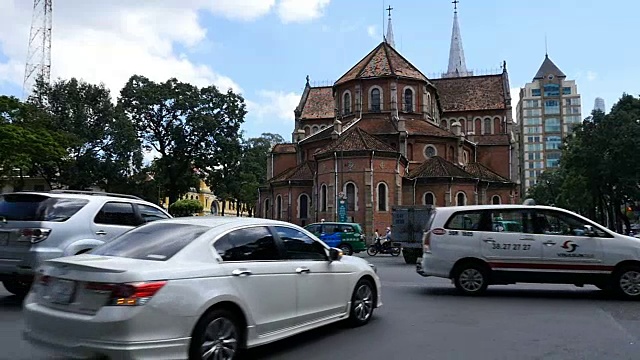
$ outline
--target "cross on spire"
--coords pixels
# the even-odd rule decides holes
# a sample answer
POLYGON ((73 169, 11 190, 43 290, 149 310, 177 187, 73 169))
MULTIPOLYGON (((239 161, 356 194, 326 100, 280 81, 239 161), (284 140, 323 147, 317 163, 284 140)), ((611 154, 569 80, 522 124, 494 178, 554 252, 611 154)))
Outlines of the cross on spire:
POLYGON ((391 17, 391 11, 394 9, 390 6, 386 9, 384 9, 388 11, 388 16, 391 17))
POLYGON ((459 0, 455 0, 451 2, 454 4, 454 11, 458 12, 457 11, 457 5, 459 2, 459 0))

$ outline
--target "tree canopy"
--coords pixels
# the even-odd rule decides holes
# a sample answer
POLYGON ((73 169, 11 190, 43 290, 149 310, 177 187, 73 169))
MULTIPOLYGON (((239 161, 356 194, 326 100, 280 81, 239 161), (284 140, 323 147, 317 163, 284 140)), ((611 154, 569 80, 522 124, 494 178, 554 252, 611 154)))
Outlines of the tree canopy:
POLYGON ((638 149, 640 142, 640 99, 628 94, 624 94, 607 115, 599 111, 594 111, 591 120, 577 126, 572 134, 564 139, 561 159, 558 168, 543 173, 537 184, 529 189, 528 196, 535 199, 537 203, 559 206, 578 212, 622 232, 622 223, 626 224, 625 228, 629 229, 629 220, 624 211, 627 205, 640 200, 640 153, 638 149))

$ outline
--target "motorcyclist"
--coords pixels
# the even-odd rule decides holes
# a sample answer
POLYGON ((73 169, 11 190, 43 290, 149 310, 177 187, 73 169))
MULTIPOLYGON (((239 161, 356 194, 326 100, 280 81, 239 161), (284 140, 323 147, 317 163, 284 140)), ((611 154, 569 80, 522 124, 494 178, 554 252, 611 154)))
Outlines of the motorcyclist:
POLYGON ((383 248, 387 248, 390 246, 391 242, 391 228, 389 227, 386 228, 386 233, 384 238, 384 242, 382 242, 382 246, 383 248))

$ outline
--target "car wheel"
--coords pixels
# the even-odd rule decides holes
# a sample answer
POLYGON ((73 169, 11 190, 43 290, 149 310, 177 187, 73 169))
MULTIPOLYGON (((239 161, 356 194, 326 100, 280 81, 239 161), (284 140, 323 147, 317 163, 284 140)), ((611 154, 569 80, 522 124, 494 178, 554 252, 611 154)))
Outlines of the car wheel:
POLYGON ((190 348, 189 355, 189 360, 207 360, 212 359, 230 360, 237 359, 238 353, 242 346, 243 332, 235 315, 231 312, 224 309, 216 309, 207 313, 198 323, 194 331, 190 348))
POLYGON ((466 295, 478 295, 483 293, 486 289, 488 285, 488 271, 482 266, 477 264, 470 263, 459 266, 454 275, 454 283, 457 290, 466 295))
POLYGON ((339 248, 341 249, 344 255, 351 255, 353 254, 353 250, 351 246, 348 244, 340 244, 339 248))
POLYGON ((395 257, 399 256, 401 253, 401 247, 393 247, 391 250, 391 255, 395 257))
POLYGON ((375 288, 371 281, 364 279, 360 279, 356 285, 351 300, 351 306, 349 320, 351 326, 355 327, 364 325, 368 323, 372 317, 375 306, 375 299, 376 297, 375 288))
POLYGON ((29 291, 32 283, 30 281, 10 280, 4 280, 2 282, 6 290, 15 295, 19 297, 25 297, 29 291))
POLYGON ((377 255, 378 251, 376 246, 375 245, 374 243, 367 248, 367 253, 369 256, 373 256, 377 255))
POLYGON ((617 293, 625 298, 632 299, 640 299, 640 266, 627 266, 617 271, 613 278, 613 282, 612 286, 616 291, 617 293))

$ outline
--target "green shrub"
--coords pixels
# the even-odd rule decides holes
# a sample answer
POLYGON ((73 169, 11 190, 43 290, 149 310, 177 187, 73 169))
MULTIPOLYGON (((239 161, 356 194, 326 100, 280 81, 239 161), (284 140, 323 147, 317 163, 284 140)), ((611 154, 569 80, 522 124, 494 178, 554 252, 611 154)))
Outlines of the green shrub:
POLYGON ((187 199, 179 200, 175 202, 169 206, 169 212, 172 216, 177 217, 193 216, 193 214, 203 212, 203 205, 197 200, 187 199))

